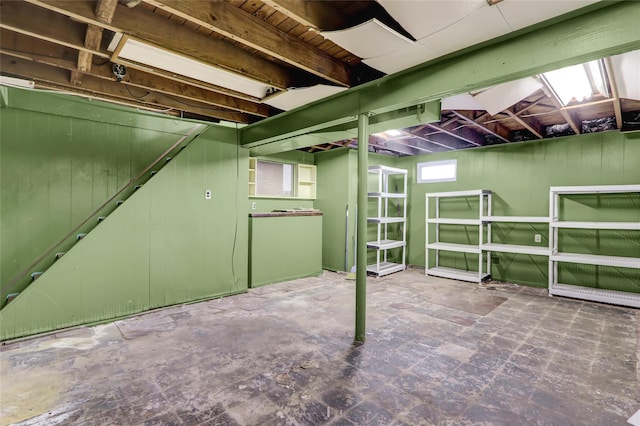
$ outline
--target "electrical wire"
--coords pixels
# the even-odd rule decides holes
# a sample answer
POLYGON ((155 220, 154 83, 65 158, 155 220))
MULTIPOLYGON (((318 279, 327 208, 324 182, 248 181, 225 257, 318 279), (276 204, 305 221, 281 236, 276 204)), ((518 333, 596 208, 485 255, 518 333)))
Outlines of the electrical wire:
POLYGON ((237 210, 238 202, 237 198, 239 181, 240 180, 239 171, 239 156, 240 134, 237 122, 235 125, 236 131, 236 181, 235 190, 236 198, 235 202, 236 206, 236 211, 234 229, 234 236, 232 250, 232 257, 231 262, 232 274, 234 285, 237 285, 237 280, 234 263, 236 253, 236 249, 238 229, 238 217, 237 210))
POLYGON ((182 104, 196 108, 204 109, 217 112, 232 112, 232 111, 228 109, 216 108, 209 107, 202 105, 198 105, 190 103, 184 101, 179 98, 163 93, 163 95, 173 100, 182 104))
POLYGON ((148 91, 143 95, 138 97, 132 93, 132 92, 130 89, 128 84, 124 84, 125 87, 130 96, 134 98, 135 99, 140 100, 144 98, 150 94, 150 92, 148 91))

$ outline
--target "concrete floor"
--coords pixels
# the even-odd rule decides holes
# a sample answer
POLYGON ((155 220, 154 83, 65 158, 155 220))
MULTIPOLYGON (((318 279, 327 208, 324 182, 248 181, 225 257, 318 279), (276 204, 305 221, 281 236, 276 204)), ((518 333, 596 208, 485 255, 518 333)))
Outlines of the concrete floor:
POLYGON ((424 276, 421 270, 411 270, 381 279, 368 279, 368 332, 365 346, 353 347, 354 283, 335 273, 255 289, 246 294, 184 306, 173 307, 92 328, 83 328, 5 345, 1 351, 0 418, 1 424, 40 425, 313 425, 460 425, 471 424, 522 425, 623 425, 639 408, 636 377, 637 311, 546 296, 543 290, 511 285, 477 285, 424 276))

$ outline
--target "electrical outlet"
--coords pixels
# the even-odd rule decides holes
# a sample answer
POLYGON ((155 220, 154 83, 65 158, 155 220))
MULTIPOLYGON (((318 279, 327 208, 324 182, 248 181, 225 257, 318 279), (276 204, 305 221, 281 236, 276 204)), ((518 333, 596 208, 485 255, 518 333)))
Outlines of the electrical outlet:
POLYGON ((251 206, 254 211, 256 208, 256 202, 252 202, 251 206))
POLYGON ((541 243, 541 234, 535 234, 534 237, 534 242, 537 243, 541 243))
POLYGON ((205 198, 206 200, 210 200, 212 197, 212 191, 210 190, 206 190, 205 193, 205 198))

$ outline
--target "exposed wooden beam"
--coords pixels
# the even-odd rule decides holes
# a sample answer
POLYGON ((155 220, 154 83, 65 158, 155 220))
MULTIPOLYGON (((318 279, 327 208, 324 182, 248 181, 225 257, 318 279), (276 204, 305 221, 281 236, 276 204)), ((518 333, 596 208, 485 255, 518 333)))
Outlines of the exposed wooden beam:
MULTIPOLYGON (((5 29, 53 43, 72 48, 82 52, 87 49, 80 34, 84 31, 84 26, 60 14, 21 2, 0 3, 3 13, 0 28, 5 29), (19 19, 23 16, 31 16, 33 19, 19 19), (48 26, 57 26, 54 30, 50 30, 48 26), (44 21, 44 26, 39 25, 44 21)), ((180 75, 141 64, 121 59, 115 61, 131 68, 138 69, 150 74, 187 84, 252 102, 259 102, 258 98, 246 94, 180 75)), ((110 58, 112 53, 103 50, 90 51, 95 56, 110 58)))
POLYGON ((414 138, 439 146, 452 150, 454 148, 448 145, 432 140, 432 139, 421 136, 415 133, 411 130, 409 129, 405 129, 407 130, 401 130, 402 132, 407 134, 414 138))
POLYGON ((107 24, 96 19, 94 11, 94 3, 89 0, 24 0, 41 7, 73 18, 86 24, 93 24, 112 31, 127 34, 170 50, 245 76, 280 89, 296 86, 296 82, 287 68, 232 45, 226 41, 212 38, 194 31, 183 25, 139 8, 131 9, 122 5, 118 5, 111 23, 107 24))
POLYGON ((614 76, 611 62, 611 58, 606 58, 602 61, 604 61, 605 68, 608 79, 611 92, 615 115, 617 128, 621 130, 623 122, 622 119, 622 114, 621 103, 617 86, 617 83, 614 76))
POLYGON ((637 23, 640 11, 634 2, 616 2, 597 2, 589 11, 577 16, 563 17, 535 31, 521 33, 511 38, 499 38, 490 44, 471 50, 442 62, 429 62, 412 68, 359 86, 343 93, 317 101, 307 108, 293 110, 240 129, 241 145, 250 148, 269 143, 269 150, 288 145, 287 138, 317 130, 321 123, 338 123, 346 117, 365 112, 378 114, 478 89, 572 65, 614 54, 619 54, 640 48, 637 23), (540 54, 532 55, 531 46, 535 47, 540 54))
MULTIPOLYGON (((81 84, 82 73, 86 73, 90 70, 92 63, 92 54, 87 51, 80 51, 78 57, 78 62, 77 71, 71 71, 71 83, 76 84, 81 84)), ((110 23, 114 14, 118 0, 98 0, 95 13, 97 19, 101 22, 110 23)), ((99 50, 102 39, 103 28, 92 24, 88 24, 86 32, 84 46, 92 50, 99 50)))
POLYGON ((346 65, 328 54, 293 37, 260 19, 226 2, 218 1, 204 1, 156 0, 144 0, 145 2, 231 39, 237 42, 311 73, 337 84, 348 87, 351 85, 349 73, 346 65))
MULTIPOLYGON (((411 148, 413 148, 419 151, 427 153, 433 153, 434 151, 430 149, 426 148, 423 147, 416 143, 412 143, 416 140, 414 139, 422 140, 422 139, 415 137, 413 138, 404 140, 403 144, 411 148)), ((398 142, 401 143, 403 142, 398 142)))
POLYGON ((349 24, 349 20, 340 10, 334 7, 330 1, 296 0, 263 0, 264 3, 307 27, 317 30, 331 30, 339 28, 346 28, 349 24))
POLYGON ((546 90, 546 92, 550 94, 549 98, 552 102, 558 111, 562 116, 566 122, 572 129, 576 135, 581 133, 579 128, 576 123, 577 120, 574 117, 568 110, 564 108, 560 100, 556 97, 554 92, 545 79, 541 79, 542 83, 546 90))
POLYGON ((503 111, 508 114, 510 118, 514 120, 531 132, 535 136, 539 139, 543 138, 542 134, 544 131, 541 124, 536 120, 532 118, 522 118, 520 117, 510 109, 507 109, 503 111))
POLYGON ((548 95, 544 94, 543 95, 529 103, 514 113, 517 115, 521 115, 528 110, 533 107, 548 99, 548 95))
POLYGON ((3 54, 0 58, 0 68, 3 73, 24 77, 34 80, 38 84, 52 85, 73 92, 99 96, 126 101, 132 105, 144 104, 148 107, 175 109, 181 111, 186 111, 203 116, 232 121, 246 123, 250 120, 247 115, 236 111, 215 107, 195 101, 184 101, 151 91, 138 89, 136 94, 123 84, 85 75, 82 86, 77 86, 69 83, 66 70, 19 58, 9 57, 3 54))
MULTIPOLYGON (((250 114, 261 117, 270 116, 271 108, 267 105, 236 98, 154 75, 134 69, 129 69, 126 76, 122 79, 122 83, 132 86, 182 98, 187 102, 198 101, 207 104, 250 114)), ((74 70, 76 62, 74 58, 77 52, 72 49, 2 29, 0 33, 0 53, 68 70, 74 70)), ((86 73, 105 80, 116 81, 111 69, 111 64, 107 63, 103 65, 94 64, 86 73)))
MULTIPOLYGON (((452 136, 463 141, 471 144, 477 146, 482 146, 484 143, 484 137, 477 133, 467 129, 459 129, 455 132, 442 128, 443 124, 437 125, 433 123, 428 123, 427 126, 442 132, 447 135, 452 136)), ((447 121, 452 122, 457 121, 457 115, 455 120, 453 119, 447 121)))
MULTIPOLYGON (((369 137, 369 143, 370 147, 375 147, 384 150, 393 152, 398 154, 407 155, 415 155, 418 150, 407 145, 403 144, 395 143, 391 140, 387 140, 381 141, 373 137, 369 137)), ((357 146, 357 141, 355 143, 357 146)))
POLYGON ((613 68, 611 64, 611 58, 605 58, 604 63, 605 69, 607 73, 607 77, 609 80, 609 86, 611 89, 611 96, 613 104, 613 110, 615 114, 616 118, 616 126, 618 129, 622 129, 622 106, 620 103, 620 94, 618 91, 618 85, 615 78, 613 74, 613 68))
POLYGON ((451 109, 451 112, 464 122, 469 124, 482 130, 490 134, 504 142, 509 144, 510 140, 506 137, 484 125, 469 117, 468 117, 461 113, 451 109))
POLYGON ((85 47, 85 34, 86 26, 65 16, 30 5, 21 1, 2 1, 0 5, 0 28, 7 29, 27 35, 82 51, 88 50, 91 54, 104 58, 109 58, 108 52, 97 49, 89 49, 85 47))

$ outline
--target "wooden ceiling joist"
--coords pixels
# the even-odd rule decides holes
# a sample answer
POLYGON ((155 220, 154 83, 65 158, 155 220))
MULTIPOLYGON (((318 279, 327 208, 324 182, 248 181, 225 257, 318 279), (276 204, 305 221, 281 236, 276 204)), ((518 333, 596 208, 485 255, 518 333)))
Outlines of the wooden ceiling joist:
POLYGON ((188 27, 139 8, 132 9, 122 5, 118 5, 111 23, 107 24, 99 21, 95 16, 94 3, 89 0, 24 0, 27 2, 72 18, 86 24, 92 24, 114 32, 131 35, 140 40, 146 41, 170 51, 177 52, 186 56, 196 58, 202 62, 215 65, 219 67, 280 89, 296 86, 290 70, 283 66, 262 58, 223 40, 216 39, 194 31, 188 27))
POLYGON ((559 99, 555 96, 554 92, 545 79, 541 79, 542 82, 546 90, 545 91, 549 94, 549 98, 562 116, 565 121, 571 128, 576 135, 581 133, 579 128, 577 125, 578 120, 574 116, 569 110, 565 109, 559 99))
MULTIPOLYGON (((135 69, 129 69, 126 76, 122 79, 122 83, 143 89, 153 87, 155 91, 168 95, 182 98, 187 101, 197 101, 214 106, 246 113, 260 117, 265 117, 269 116, 271 109, 268 105, 248 101, 158 76, 135 69)), ((3 29, 0 32, 0 53, 72 71, 74 71, 76 63, 75 58, 78 52, 72 49, 3 29)), ((102 65, 93 64, 86 73, 105 80, 117 81, 111 69, 111 64, 107 62, 102 65)), ((30 78, 27 74, 23 78, 30 78)))
POLYGON ((219 119, 245 123, 249 123, 249 116, 239 112, 212 106, 196 101, 187 101, 171 96, 147 90, 137 89, 133 91, 123 84, 117 82, 104 80, 88 75, 84 75, 82 87, 75 86, 69 82, 67 71, 63 69, 23 59, 0 55, 0 67, 3 73, 20 76, 29 75, 36 83, 36 88, 43 83, 45 87, 51 85, 71 91, 113 99, 118 99, 135 104, 141 104, 158 109, 175 109, 179 111, 187 111, 195 114, 219 119))
POLYGON ((418 134, 418 133, 410 128, 402 131, 406 133, 412 137, 423 141, 432 144, 442 147, 449 150, 455 149, 449 145, 433 140, 433 138, 427 138, 418 134))
POLYGON ((246 46, 254 49, 339 85, 347 87, 351 85, 349 73, 346 65, 322 51, 309 45, 266 23, 262 20, 240 9, 222 1, 211 2, 207 1, 153 0, 143 0, 147 3, 211 30, 246 46))
POLYGON ((457 121, 457 116, 455 119, 451 119, 438 125, 434 123, 428 123, 427 126, 435 130, 437 130, 447 135, 452 136, 463 141, 476 146, 482 146, 484 143, 484 137, 481 135, 471 130, 464 128, 459 129, 455 132, 449 130, 444 128, 447 125, 457 121))
POLYGON ((532 133, 537 139, 542 139, 544 131, 543 126, 539 123, 533 118, 523 118, 519 116, 513 111, 510 109, 503 110, 510 118, 514 120, 523 127, 532 133))
POLYGON ((616 80, 613 73, 611 62, 611 58, 606 58, 604 61, 606 73, 611 91, 615 117, 616 119, 616 125, 618 129, 621 129, 623 124, 622 117, 622 112, 621 103, 620 99, 616 80))
POLYGON ((338 9, 334 7, 330 1, 296 0, 262 0, 265 4, 282 13, 310 29, 319 30, 330 30, 347 27, 350 23, 349 19, 338 9))
POLYGON ((86 26, 57 13, 39 8, 21 1, 2 1, 0 5, 0 28, 6 29, 82 51, 86 50, 93 55, 104 58, 110 58, 109 53, 103 50, 95 49, 91 50, 85 47, 85 40, 86 26))
MULTIPOLYGON (((91 69, 92 61, 92 54, 87 51, 83 50, 78 53, 78 71, 71 71, 71 83, 76 84, 81 84, 82 73, 86 73, 91 69)), ((98 0, 95 15, 98 20, 105 23, 110 23, 113 17, 118 0, 98 0)), ((102 40, 103 28, 92 24, 88 24, 85 37, 85 47, 92 50, 99 50, 102 40)))
POLYGON ((486 132, 504 142, 509 144, 510 140, 508 138, 508 130, 505 134, 505 130, 492 130, 489 125, 484 125, 479 122, 483 116, 473 119, 455 110, 451 110, 452 115, 453 114, 465 123, 469 124, 486 132))

